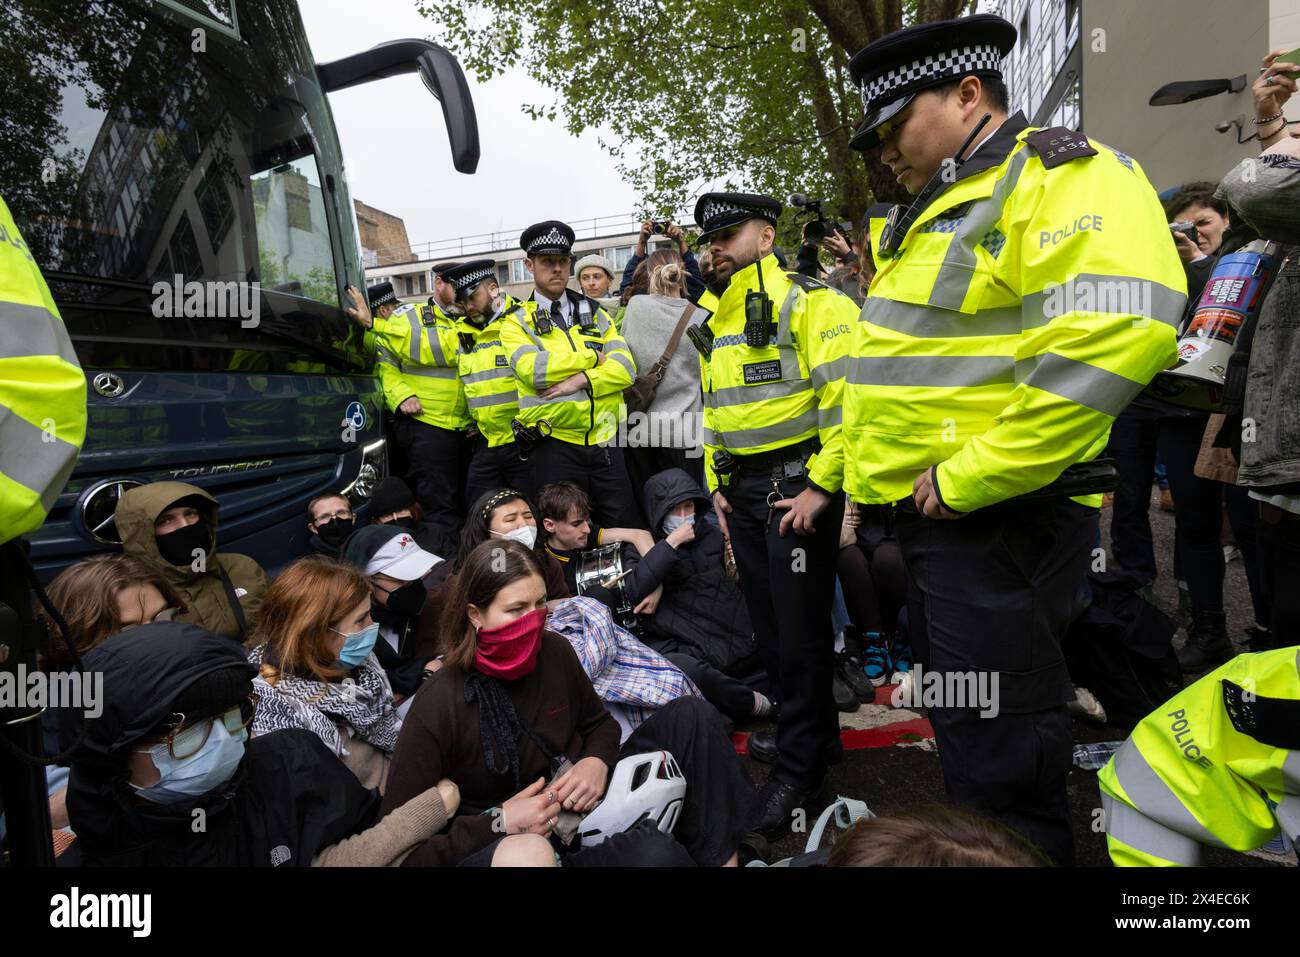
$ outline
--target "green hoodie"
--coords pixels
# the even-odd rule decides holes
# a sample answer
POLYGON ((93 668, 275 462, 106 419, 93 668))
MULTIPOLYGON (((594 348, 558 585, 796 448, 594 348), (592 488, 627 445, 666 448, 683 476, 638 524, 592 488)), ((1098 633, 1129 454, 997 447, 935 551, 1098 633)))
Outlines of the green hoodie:
POLYGON ((194 571, 189 565, 179 566, 168 563, 158 551, 154 530, 156 518, 182 498, 197 497, 196 507, 215 536, 217 524, 218 501, 200 488, 184 483, 164 481, 133 488, 122 495, 115 511, 115 523, 122 540, 124 552, 146 563, 180 594, 188 610, 176 620, 194 623, 212 633, 243 640, 251 633, 262 597, 269 584, 266 574, 256 561, 245 555, 218 555, 215 550, 208 556, 205 571, 194 571), (222 580, 221 570, 227 575, 242 607, 245 623, 242 633, 222 580))

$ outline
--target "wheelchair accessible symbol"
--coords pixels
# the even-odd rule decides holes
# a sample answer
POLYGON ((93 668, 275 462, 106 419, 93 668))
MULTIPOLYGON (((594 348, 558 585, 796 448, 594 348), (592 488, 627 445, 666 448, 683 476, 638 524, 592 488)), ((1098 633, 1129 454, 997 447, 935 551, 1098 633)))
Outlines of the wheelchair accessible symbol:
POLYGON ((350 424, 355 430, 360 431, 364 429, 367 421, 364 406, 358 401, 353 401, 347 408, 345 415, 345 423, 350 424))

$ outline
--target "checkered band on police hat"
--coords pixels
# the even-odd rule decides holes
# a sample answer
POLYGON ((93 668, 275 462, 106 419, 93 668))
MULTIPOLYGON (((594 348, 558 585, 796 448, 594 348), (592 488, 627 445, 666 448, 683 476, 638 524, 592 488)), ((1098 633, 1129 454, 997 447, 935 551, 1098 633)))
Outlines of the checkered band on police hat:
POLYGON ((527 251, 531 253, 543 248, 556 247, 567 249, 571 246, 568 237, 553 226, 549 231, 532 239, 529 244, 527 251))
POLYGON ((494 266, 485 266, 474 270, 462 276, 455 276, 451 281, 457 290, 465 290, 473 287, 484 280, 495 276, 495 270, 494 266))
POLYGON ((995 44, 979 44, 925 56, 891 70, 862 85, 861 92, 864 109, 890 101, 920 83, 928 83, 938 78, 956 78, 979 72, 999 72, 1003 55, 995 44))

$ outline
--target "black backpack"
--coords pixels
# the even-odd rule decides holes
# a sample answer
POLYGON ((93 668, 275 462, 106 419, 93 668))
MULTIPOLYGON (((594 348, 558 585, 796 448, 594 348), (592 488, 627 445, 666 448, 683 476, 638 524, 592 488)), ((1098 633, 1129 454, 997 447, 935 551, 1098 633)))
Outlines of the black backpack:
POLYGON ((1171 641, 1177 627, 1170 617, 1140 594, 1138 581, 1122 571, 1091 573, 1088 578, 1093 603, 1072 623, 1065 636, 1062 648, 1073 684, 1090 690, 1105 710, 1108 724, 1128 730, 1183 688, 1182 675, 1171 641))

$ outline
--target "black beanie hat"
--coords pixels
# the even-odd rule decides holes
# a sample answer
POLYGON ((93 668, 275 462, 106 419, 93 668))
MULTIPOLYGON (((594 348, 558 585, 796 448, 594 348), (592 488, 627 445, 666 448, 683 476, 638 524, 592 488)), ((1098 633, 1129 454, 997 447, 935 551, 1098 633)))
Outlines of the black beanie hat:
MULTIPOLYGON (((252 691, 252 674, 249 666, 235 665, 205 674, 188 686, 172 703, 171 712, 184 714, 186 723, 205 718, 215 717, 246 700, 252 691)), ((170 727, 174 720, 169 714, 163 723, 170 727)))
POLYGON ((400 477, 391 476, 382 480, 375 486, 370 499, 370 515, 376 519, 406 509, 411 509, 415 504, 415 499, 409 487, 400 477))

